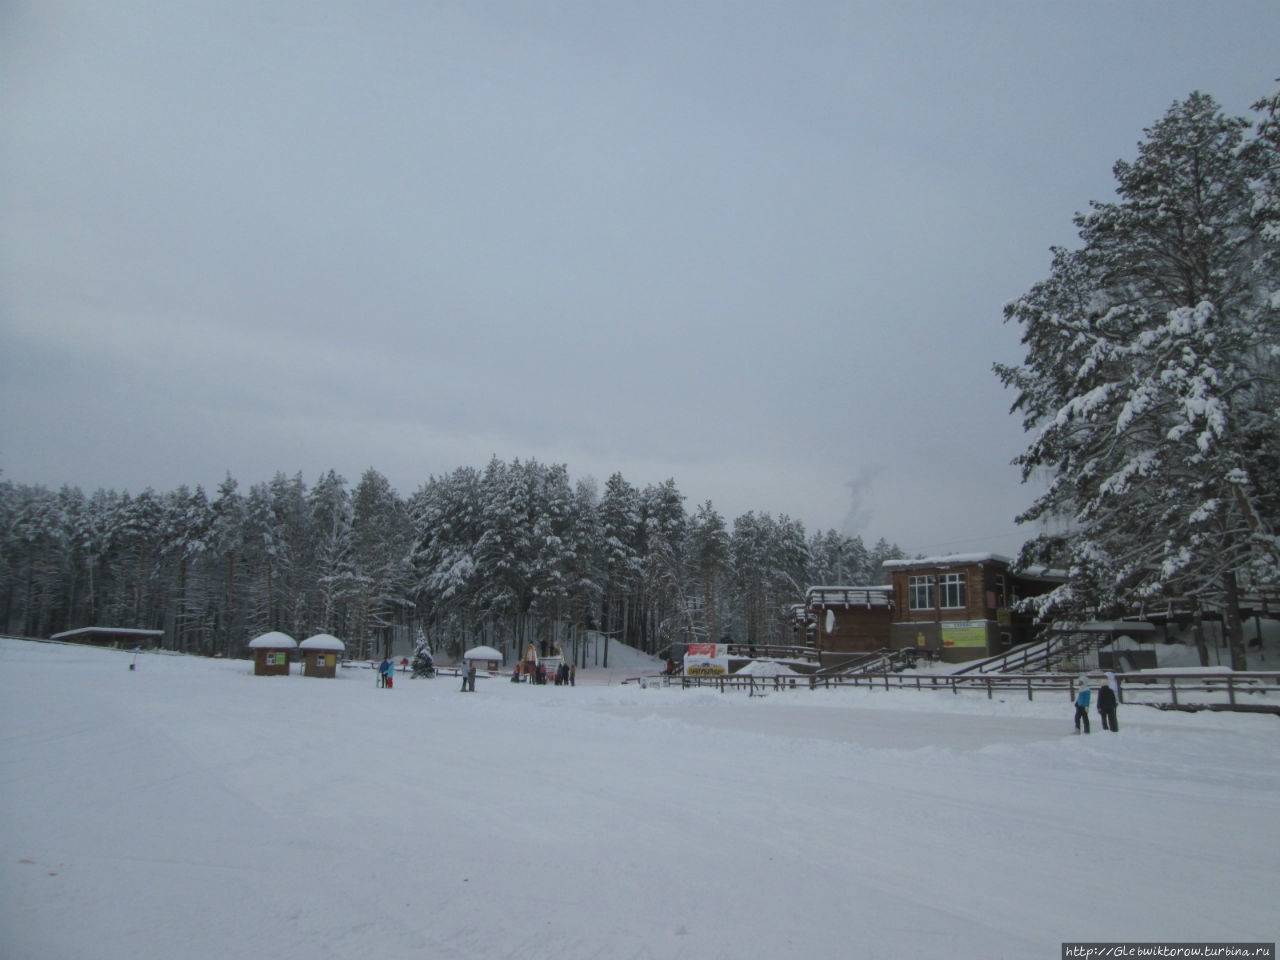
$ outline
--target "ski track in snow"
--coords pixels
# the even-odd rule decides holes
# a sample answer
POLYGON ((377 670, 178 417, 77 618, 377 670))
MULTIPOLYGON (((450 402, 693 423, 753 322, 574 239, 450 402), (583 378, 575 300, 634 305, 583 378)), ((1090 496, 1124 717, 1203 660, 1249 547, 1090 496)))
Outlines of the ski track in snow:
POLYGON ((1065 940, 1274 940, 1280 773, 1275 717, 1171 714, 1121 707, 1121 734, 1072 735, 1070 704, 912 691, 785 691, 767 696, 593 684, 590 669, 576 688, 530 687, 487 678, 464 697, 452 677, 402 682, 385 692, 354 670, 334 681, 252 677, 249 662, 142 655, 134 672, 116 651, 0 640, 0 808, 0 953, 11 960, 178 958, 592 958, 1056 956, 1065 940))

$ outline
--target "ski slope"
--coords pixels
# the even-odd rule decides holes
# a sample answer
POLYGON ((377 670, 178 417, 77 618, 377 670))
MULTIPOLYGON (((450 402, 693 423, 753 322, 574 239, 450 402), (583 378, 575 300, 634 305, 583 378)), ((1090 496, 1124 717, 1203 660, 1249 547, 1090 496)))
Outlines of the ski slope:
POLYGON ((525 958, 1056 958, 1061 941, 1275 941, 1280 825, 1280 722, 1267 715, 1173 714, 1121 706, 1119 734, 1072 735, 1070 704, 863 690, 781 692, 765 697, 609 683, 588 668, 576 687, 534 687, 481 678, 475 694, 461 695, 456 679, 402 680, 382 691, 367 670, 344 671, 338 680, 253 677, 250 662, 144 655, 86 648, 0 639, 0 954, 9 960, 525 958))

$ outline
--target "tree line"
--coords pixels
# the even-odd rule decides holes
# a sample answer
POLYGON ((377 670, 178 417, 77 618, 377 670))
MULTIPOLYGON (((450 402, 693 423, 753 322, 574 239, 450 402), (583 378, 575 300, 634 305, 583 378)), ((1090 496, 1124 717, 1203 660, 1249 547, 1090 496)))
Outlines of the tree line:
POLYGON ((11 634, 45 636, 84 625, 163 629, 168 648, 210 655, 241 656, 249 639, 275 629, 300 639, 323 631, 343 639, 353 657, 378 655, 426 639, 435 650, 453 655, 482 642, 511 653, 531 642, 585 652, 587 631, 660 655, 671 643, 732 637, 749 643, 790 643, 793 638, 791 610, 811 584, 880 583, 883 561, 904 556, 884 539, 868 549, 860 539, 829 531, 808 536, 800 521, 751 511, 728 524, 708 501, 689 512, 674 480, 638 488, 615 473, 600 490, 593 480, 571 481, 566 466, 495 458, 483 469, 465 467, 429 480, 405 499, 373 468, 353 487, 331 469, 309 487, 300 475, 280 475, 242 491, 230 474, 210 496, 201 487, 134 493, 0 483, 0 621, 11 634))
POLYGON ((1254 104, 1255 119, 1227 116, 1210 96, 1194 92, 1146 131, 1135 160, 1116 162, 1117 198, 1075 216, 1079 244, 1053 250, 1050 276, 1005 307, 1006 320, 1021 325, 1027 355, 1021 365, 996 365, 997 375, 1013 391, 1031 441, 1016 463, 1051 479, 1048 488, 1019 519, 1056 521, 1057 532, 1028 541, 1021 560, 1066 569, 1068 581, 1036 603, 1042 616, 1121 613, 1180 605, 1196 617, 1207 607, 1222 610, 1234 667, 1245 666, 1239 610, 1241 591, 1274 591, 1280 583, 1280 164, 1280 92, 1254 104))

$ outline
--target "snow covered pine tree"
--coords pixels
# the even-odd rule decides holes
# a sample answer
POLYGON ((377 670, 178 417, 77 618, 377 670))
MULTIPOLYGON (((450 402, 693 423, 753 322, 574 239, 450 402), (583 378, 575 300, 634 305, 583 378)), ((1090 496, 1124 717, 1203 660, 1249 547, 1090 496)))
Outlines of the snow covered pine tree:
POLYGON ((1027 358, 1018 366, 996 365, 997 376, 1018 393, 1014 405, 1033 440, 1018 459, 1025 479, 1039 469, 1048 473, 1051 485, 1019 519, 1066 518, 1070 533, 1028 543, 1022 559, 1067 566, 1070 582, 1042 598, 1044 607, 1098 613, 1171 597, 1224 609, 1233 667, 1245 667, 1236 599, 1240 587, 1280 580, 1280 553, 1274 533, 1280 492, 1280 287, 1277 271, 1275 98, 1264 102, 1273 112, 1250 140, 1248 120, 1224 116, 1211 97, 1195 92, 1146 132, 1135 162, 1114 165, 1119 201, 1095 204, 1074 219, 1083 245, 1077 250, 1054 248, 1051 275, 1005 307, 1005 317, 1022 325, 1027 358))

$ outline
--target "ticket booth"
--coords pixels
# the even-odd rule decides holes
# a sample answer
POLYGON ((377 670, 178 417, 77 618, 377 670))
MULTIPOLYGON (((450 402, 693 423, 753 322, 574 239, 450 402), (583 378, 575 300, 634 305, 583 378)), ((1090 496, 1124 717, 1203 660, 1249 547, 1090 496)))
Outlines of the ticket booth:
POLYGON ((251 641, 248 646, 254 652, 254 676, 289 675, 292 656, 298 645, 294 639, 281 632, 269 632, 258 637, 251 641))
POLYGON ((303 641, 299 646, 303 654, 304 676, 331 678, 336 677, 338 664, 346 647, 339 639, 327 634, 318 634, 303 641))

